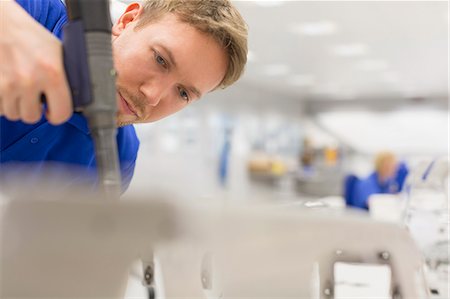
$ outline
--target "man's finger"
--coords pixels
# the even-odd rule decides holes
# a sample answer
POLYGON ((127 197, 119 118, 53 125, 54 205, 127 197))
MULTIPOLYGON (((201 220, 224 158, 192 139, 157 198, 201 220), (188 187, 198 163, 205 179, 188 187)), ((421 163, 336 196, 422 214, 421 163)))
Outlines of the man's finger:
POLYGON ((2 99, 0 96, 0 117, 3 116, 4 116, 2 104, 2 99))
POLYGON ((40 93, 34 90, 25 92, 20 102, 19 106, 20 112, 20 117, 23 122, 31 124, 38 122, 42 116, 42 105, 40 101, 40 93))
POLYGON ((73 112, 72 102, 67 81, 64 76, 58 83, 54 85, 50 85, 48 89, 45 92, 47 104, 47 111, 46 116, 49 122, 53 124, 61 124, 69 119, 73 112))
POLYGON ((2 100, 2 106, 3 112, 5 117, 12 121, 15 121, 20 119, 19 103, 19 99, 14 96, 4 96, 2 100))

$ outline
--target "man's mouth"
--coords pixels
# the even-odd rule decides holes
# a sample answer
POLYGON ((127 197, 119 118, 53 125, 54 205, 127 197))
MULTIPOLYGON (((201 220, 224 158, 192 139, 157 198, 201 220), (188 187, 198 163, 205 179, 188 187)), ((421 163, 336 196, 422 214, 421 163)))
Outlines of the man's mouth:
POLYGON ((138 115, 135 110, 133 106, 128 103, 128 101, 118 92, 120 99, 120 105, 122 109, 119 109, 125 112, 127 114, 133 115, 137 117, 138 117, 138 115))

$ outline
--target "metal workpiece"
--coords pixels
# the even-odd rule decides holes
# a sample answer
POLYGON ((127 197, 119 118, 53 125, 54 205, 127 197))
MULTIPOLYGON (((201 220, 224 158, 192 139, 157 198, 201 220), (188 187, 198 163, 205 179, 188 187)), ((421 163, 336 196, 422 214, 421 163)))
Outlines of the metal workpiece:
POLYGON ((154 266, 153 259, 144 254, 154 253, 157 263, 157 279, 162 281, 163 293, 166 298, 188 297, 195 298, 262 298, 333 298, 337 293, 333 268, 338 263, 379 265, 391 275, 392 288, 390 294, 396 298, 428 298, 423 272, 424 261, 407 230, 394 224, 378 222, 352 214, 331 215, 309 210, 287 211, 271 210, 264 207, 237 205, 225 207, 221 204, 213 205, 207 202, 184 202, 150 198, 127 198, 122 201, 101 201, 85 196, 71 202, 64 193, 41 201, 19 199, 2 206, 0 229, 1 238, 0 247, 0 297, 87 298, 123 298, 128 272, 132 263, 140 258, 147 262, 143 265, 143 279, 152 286, 154 266))
POLYGON ((163 199, 149 202, 135 202, 97 200, 97 194, 83 194, 74 192, 49 195, 47 200, 34 200, 30 198, 16 197, 7 204, 0 207, 0 298, 123 298, 131 264, 139 259, 143 253, 152 252, 152 248, 157 244, 173 238, 175 233, 174 212, 170 205, 165 204, 163 199))
MULTIPOLYGON (((216 242, 210 251, 214 254, 214 263, 211 269, 209 259, 205 260, 204 249, 199 246, 197 252, 198 260, 194 260, 195 254, 187 254, 185 248, 165 247, 170 254, 160 256, 160 260, 166 295, 176 297, 183 293, 179 290, 186 288, 186 277, 200 277, 200 287, 209 294, 222 294, 223 298, 278 298, 282 297, 303 298, 336 298, 334 265, 339 262, 363 266, 378 266, 387 274, 392 286, 390 294, 406 298, 427 298, 426 285, 418 283, 423 282, 422 257, 405 228, 392 224, 382 223, 350 213, 345 215, 327 215, 313 211, 301 211, 290 213, 280 213, 258 209, 231 209, 222 214, 223 226, 217 226, 216 242), (179 269, 170 258, 176 255, 178 259, 178 264, 184 260, 193 269, 189 275, 180 273, 179 269), (315 264, 317 264, 317 277, 313 276, 315 264)), ((198 279, 191 283, 198 283, 198 279)))
MULTIPOLYGON (((336 288, 340 286, 344 288, 350 285, 360 287, 368 287, 356 278, 356 281, 351 281, 356 277, 338 277, 338 273, 335 267, 339 264, 354 267, 360 267, 360 271, 365 267, 374 267, 381 266, 386 272, 385 277, 390 283, 385 287, 389 289, 389 296, 393 298, 403 298, 402 291, 409 292, 409 290, 404 287, 400 287, 401 283, 399 281, 403 275, 399 275, 397 271, 404 271, 398 269, 392 259, 392 254, 386 250, 377 251, 374 247, 374 250, 370 252, 362 252, 354 249, 352 250, 347 249, 347 250, 338 249, 328 255, 331 257, 329 265, 324 268, 323 267, 321 281, 323 281, 322 293, 325 298, 329 299, 337 297, 342 298, 344 294, 336 292, 336 288)), ((378 297, 381 295, 371 293, 371 295, 378 297)), ((416 271, 420 268, 417 266, 416 271)))

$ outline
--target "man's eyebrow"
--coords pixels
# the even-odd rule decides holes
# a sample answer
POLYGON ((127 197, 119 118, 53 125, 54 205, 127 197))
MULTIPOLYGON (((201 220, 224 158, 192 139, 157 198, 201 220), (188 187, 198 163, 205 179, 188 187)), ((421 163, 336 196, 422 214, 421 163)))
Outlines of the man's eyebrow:
MULTIPOLYGON (((167 54, 172 65, 176 68, 178 67, 175 59, 172 53, 168 48, 161 44, 159 44, 159 48, 160 46, 167 54)), ((188 89, 198 97, 196 98, 201 98, 201 94, 199 90, 196 87, 192 86, 187 86, 186 88, 188 89)))
POLYGON ((197 98, 201 98, 201 93, 194 87, 190 87, 190 86, 186 88, 190 89, 197 97, 197 98))

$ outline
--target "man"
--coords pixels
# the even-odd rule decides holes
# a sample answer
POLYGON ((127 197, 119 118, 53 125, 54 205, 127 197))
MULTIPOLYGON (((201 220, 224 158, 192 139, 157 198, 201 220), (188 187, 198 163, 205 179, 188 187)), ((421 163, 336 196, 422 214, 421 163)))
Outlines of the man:
MULTIPOLYGON (((112 28, 112 44, 117 77, 118 133, 117 137, 123 190, 127 188, 132 178, 139 144, 132 124, 155 121, 174 113, 199 99, 208 92, 231 85, 241 76, 246 62, 247 48, 247 28, 241 16, 228 0, 147 0, 143 4, 131 3, 112 28)), ((60 42, 45 30, 42 25, 60 39, 67 16, 61 0, 44 0, 40 1, 26 0, 1 0, 0 5, 1 12, 0 37, 0 112, 1 130, 0 159, 3 175, 20 170, 18 162, 30 162, 33 166, 28 171, 39 173, 43 165, 54 164, 57 173, 63 172, 60 164, 72 165, 78 169, 76 176, 70 177, 70 181, 88 181, 92 186, 98 182, 91 175, 95 169, 94 149, 85 118, 77 113, 72 114, 71 99, 62 63, 62 51, 60 42), (40 93, 46 94, 47 102, 45 116, 40 101, 40 93), (32 20, 27 12, 37 21, 32 20)))
POLYGON ((397 193, 400 189, 397 181, 398 163, 395 155, 390 152, 379 152, 375 158, 375 171, 368 177, 357 182, 354 191, 353 203, 355 207, 368 210, 368 200, 371 194, 390 194, 397 193))

